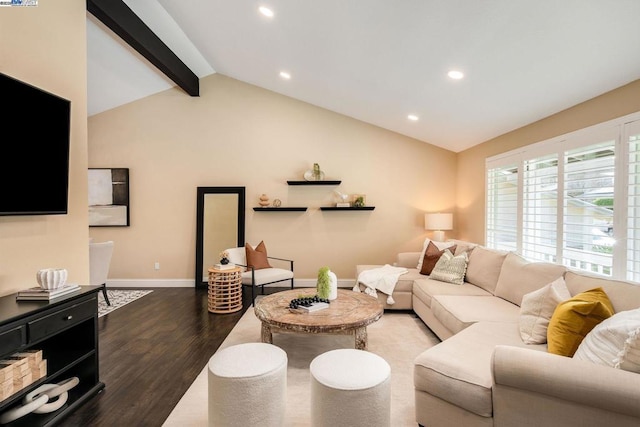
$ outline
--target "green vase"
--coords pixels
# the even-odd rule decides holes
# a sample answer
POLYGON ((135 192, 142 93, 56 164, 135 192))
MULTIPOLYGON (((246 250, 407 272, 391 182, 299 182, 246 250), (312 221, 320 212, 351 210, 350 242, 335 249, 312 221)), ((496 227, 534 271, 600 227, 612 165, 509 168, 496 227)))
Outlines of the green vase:
POLYGON ((321 267, 318 273, 317 284, 317 294, 319 298, 328 298, 331 290, 330 287, 329 267, 321 267))

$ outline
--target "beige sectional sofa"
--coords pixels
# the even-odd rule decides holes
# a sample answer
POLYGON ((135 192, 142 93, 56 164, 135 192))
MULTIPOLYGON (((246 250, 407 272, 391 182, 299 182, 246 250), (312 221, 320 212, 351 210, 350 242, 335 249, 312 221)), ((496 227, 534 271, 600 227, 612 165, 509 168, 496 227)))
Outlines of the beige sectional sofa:
MULTIPOLYGON (((603 287, 616 312, 640 308, 640 286, 578 273, 557 264, 528 262, 515 253, 497 251, 477 246, 470 253, 464 284, 458 285, 437 281, 419 273, 416 268, 421 254, 416 252, 398 254, 395 265, 408 268, 409 272, 401 276, 392 295, 395 302, 392 306, 386 303, 386 295, 377 294, 386 309, 413 310, 442 341, 418 356, 414 363, 414 380, 417 423, 426 427, 457 426, 640 426, 640 374, 548 353, 546 344, 524 344, 519 331, 520 307, 523 296, 563 276, 571 296, 598 287, 603 287)), ((378 266, 362 265, 357 267, 357 273, 378 266)))

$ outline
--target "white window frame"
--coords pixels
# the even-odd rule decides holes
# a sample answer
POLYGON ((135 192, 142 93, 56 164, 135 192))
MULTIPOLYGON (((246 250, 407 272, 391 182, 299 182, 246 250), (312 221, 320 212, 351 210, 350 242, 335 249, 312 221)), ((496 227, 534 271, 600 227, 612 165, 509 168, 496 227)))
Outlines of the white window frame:
POLYGON ((557 245, 557 262, 562 263, 563 246, 564 166, 564 155, 566 151, 595 144, 604 140, 615 139, 614 211, 613 216, 614 237, 616 242, 613 248, 613 264, 610 278, 627 280, 627 253, 628 173, 628 142, 630 135, 640 127, 640 112, 631 114, 539 142, 494 156, 487 158, 485 162, 485 242, 487 242, 487 233, 489 221, 489 170, 514 164, 518 166, 517 252, 522 254, 523 198, 524 161, 552 154, 558 154, 558 180, 557 245))

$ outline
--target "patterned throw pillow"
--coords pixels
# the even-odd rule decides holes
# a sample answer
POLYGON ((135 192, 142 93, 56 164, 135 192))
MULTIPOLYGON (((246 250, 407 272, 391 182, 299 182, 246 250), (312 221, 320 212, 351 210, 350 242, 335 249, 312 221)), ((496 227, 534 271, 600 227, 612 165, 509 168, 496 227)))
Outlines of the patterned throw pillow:
POLYGON ((420 273, 420 274, 427 275, 431 274, 432 271, 437 262, 443 254, 445 250, 449 250, 449 251, 454 254, 457 246, 455 245, 449 248, 440 250, 434 243, 433 241, 430 241, 425 252, 420 273))
POLYGON ((640 373, 640 308, 619 312, 601 322, 589 332, 579 346, 573 357, 577 359, 585 360, 619 369, 640 373))
POLYGON ((252 266, 255 270, 267 268, 272 268, 268 261, 266 247, 263 241, 261 241, 254 250, 249 243, 245 244, 246 256, 248 271, 252 266))
POLYGON ((525 344, 542 344, 547 342, 547 329, 551 318, 558 304, 571 298, 571 295, 562 276, 542 288, 524 295, 520 309, 519 320, 519 327, 521 338, 525 344))
POLYGON ((432 279, 459 285, 463 285, 468 262, 468 257, 466 251, 459 255, 455 256, 447 249, 446 249, 434 267, 429 277, 432 279))

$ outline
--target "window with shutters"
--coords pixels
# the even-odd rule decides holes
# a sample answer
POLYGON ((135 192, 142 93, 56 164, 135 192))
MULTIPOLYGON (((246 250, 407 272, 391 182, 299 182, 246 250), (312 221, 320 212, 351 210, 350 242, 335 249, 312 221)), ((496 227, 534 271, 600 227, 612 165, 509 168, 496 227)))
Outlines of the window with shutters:
POLYGON ((640 282, 640 113, 628 116, 525 147, 486 160, 486 247, 516 251, 529 260, 561 263, 571 268, 609 277, 640 282))

